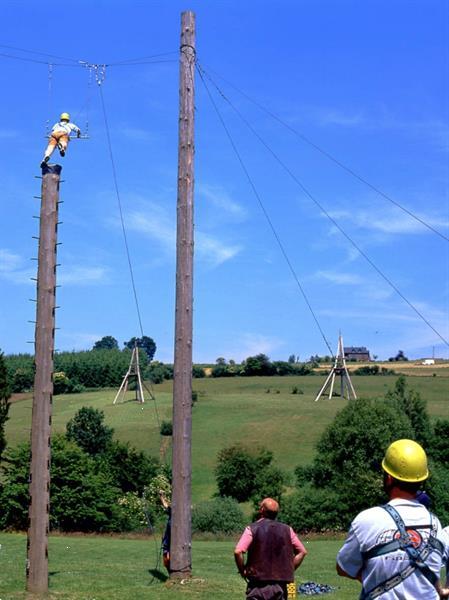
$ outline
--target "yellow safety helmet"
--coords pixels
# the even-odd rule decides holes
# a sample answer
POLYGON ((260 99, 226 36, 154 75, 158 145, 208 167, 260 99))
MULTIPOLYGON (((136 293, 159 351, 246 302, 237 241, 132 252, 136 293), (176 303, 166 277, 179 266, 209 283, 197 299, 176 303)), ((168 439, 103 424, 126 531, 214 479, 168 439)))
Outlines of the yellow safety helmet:
POLYGON ((65 120, 70 121, 70 117, 69 113, 65 112, 63 112, 60 116, 60 121, 65 120))
POLYGON ((399 481, 410 482, 420 482, 426 480, 429 475, 426 454, 424 450, 417 442, 407 439, 401 439, 392 443, 388 448, 382 463, 382 467, 384 471, 399 481))

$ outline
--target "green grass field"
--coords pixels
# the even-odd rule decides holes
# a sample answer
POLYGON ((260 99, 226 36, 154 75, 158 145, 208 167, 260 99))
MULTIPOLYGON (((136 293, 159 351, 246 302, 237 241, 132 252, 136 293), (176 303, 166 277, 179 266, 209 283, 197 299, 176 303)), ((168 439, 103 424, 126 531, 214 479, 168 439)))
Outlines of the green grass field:
MULTIPOLYGON (((193 388, 200 394, 193 411, 193 502, 209 499, 215 490, 214 469, 217 453, 221 448, 236 443, 263 445, 274 452, 276 464, 291 471, 296 465, 308 463, 313 458, 314 447, 322 432, 345 403, 341 398, 323 399, 316 404, 313 399, 324 379, 320 376, 283 377, 194 380, 193 388), (294 385, 302 390, 304 394, 291 394, 294 385)), ((190 597, 195 598, 235 599, 244 597, 244 583, 237 574, 233 561, 233 541, 193 541, 193 580, 180 587, 154 577, 151 572, 156 566, 159 540, 143 538, 132 539, 108 536, 52 536, 49 543, 50 569, 50 599, 73 600, 127 599, 148 598, 158 600, 190 597)), ((170 455, 169 438, 160 438, 158 421, 171 419, 172 383, 166 382, 155 387, 157 408, 150 402, 140 405, 131 401, 112 406, 115 389, 77 395, 55 396, 53 408, 53 432, 63 432, 67 421, 85 404, 104 411, 107 424, 113 427, 117 438, 158 456, 162 451, 168 459, 170 455)), ((297 575, 297 583, 311 580, 339 587, 329 596, 343 600, 358 597, 359 584, 338 577, 335 572, 335 557, 342 540, 305 539, 309 554, 297 575)), ((25 599, 25 575, 26 537, 22 534, 0 533, 0 600, 25 599)), ((408 385, 419 392, 426 401, 431 418, 448 418, 449 368, 438 369, 436 376, 418 369, 417 376, 408 376, 408 385)), ((31 399, 22 397, 12 403, 6 434, 9 445, 29 439, 31 418, 31 399)), ((359 396, 380 397, 395 384, 396 376, 356 377, 352 380, 359 396)))
MULTIPOLYGON (((192 484, 193 502, 210 498, 215 490, 214 467, 219 449, 232 444, 263 445, 274 452, 276 464, 290 472, 299 464, 307 464, 313 457, 315 445, 324 429, 346 402, 337 397, 329 401, 326 397, 314 403, 315 396, 324 379, 320 376, 303 377, 261 377, 226 379, 198 379, 193 381, 193 389, 198 391, 199 398, 193 410, 193 430, 192 455, 193 463, 192 484), (304 394, 291 394, 294 385, 302 390, 304 394)), ((67 421, 85 404, 104 411, 107 424, 113 427, 117 438, 156 455, 170 456, 169 439, 160 437, 155 405, 151 402, 141 405, 131 401, 112 405, 116 390, 103 390, 98 392, 54 397, 53 414, 53 432, 63 432, 67 421)), ((449 395, 449 368, 437 370, 437 376, 407 376, 408 385, 419 392, 427 400, 429 413, 433 417, 447 418, 449 395)), ((31 418, 31 398, 13 402, 6 430, 8 443, 12 445, 29 438, 31 418)), ((395 384, 396 376, 353 376, 353 382, 358 396, 379 397, 395 384)), ((172 381, 155 386, 156 403, 159 420, 171 420, 172 381)))
MULTIPOLYGON (((50 595, 45 598, 53 600, 133 600, 148 598, 155 600, 166 600, 182 598, 229 600, 244 598, 245 583, 237 573, 233 558, 233 541, 222 542, 198 541, 193 542, 193 580, 182 585, 171 585, 154 576, 159 540, 149 539, 125 539, 103 536, 51 536, 49 542, 50 595)), ((310 580, 329 584, 339 588, 326 597, 342 600, 354 599, 358 596, 359 584, 337 576, 335 572, 335 556, 342 542, 335 540, 303 540, 309 553, 297 574, 296 584, 310 580)), ((16 600, 28 598, 25 592, 25 572, 26 538, 24 534, 0 534, 0 600, 16 600)))

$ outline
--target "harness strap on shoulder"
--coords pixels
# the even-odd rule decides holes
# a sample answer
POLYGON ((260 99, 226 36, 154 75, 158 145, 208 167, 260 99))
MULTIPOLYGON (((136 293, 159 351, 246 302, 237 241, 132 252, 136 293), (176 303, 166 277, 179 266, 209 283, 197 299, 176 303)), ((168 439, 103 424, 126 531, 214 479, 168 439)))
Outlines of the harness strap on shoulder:
POLYGON ((392 505, 386 504, 381 507, 391 516, 395 523, 399 532, 399 538, 390 542, 375 547, 363 554, 363 559, 365 560, 401 549, 405 551, 410 561, 409 566, 380 584, 368 592, 362 589, 361 600, 373 600, 382 594, 397 586, 417 570, 435 587, 438 581, 438 576, 424 563, 433 550, 437 550, 442 554, 444 550, 443 546, 440 541, 431 535, 425 547, 420 551, 413 546, 403 520, 396 509, 392 505))

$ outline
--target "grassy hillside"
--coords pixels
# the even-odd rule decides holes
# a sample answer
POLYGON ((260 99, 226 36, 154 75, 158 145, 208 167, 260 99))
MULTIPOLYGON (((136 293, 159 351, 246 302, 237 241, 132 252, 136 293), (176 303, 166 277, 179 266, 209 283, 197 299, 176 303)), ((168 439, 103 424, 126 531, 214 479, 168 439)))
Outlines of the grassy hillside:
MULTIPOLYGON (((236 600, 244 597, 245 584, 236 571, 233 558, 234 542, 193 541, 193 580, 183 585, 172 586, 151 575, 156 566, 159 539, 122 539, 115 537, 87 536, 52 536, 49 540, 50 582, 49 600, 135 600, 141 598, 150 598, 154 600, 173 600, 182 598, 236 600)), ((303 540, 309 553, 296 575, 296 584, 311 580, 340 588, 328 597, 348 600, 358 597, 359 584, 337 576, 335 570, 335 556, 342 542, 334 540, 303 540)), ((21 534, 0 534, 0 587, 2 600, 25 600, 25 571, 26 537, 21 534)))
MULTIPOLYGON (((313 455, 315 444, 322 432, 346 402, 338 397, 314 402, 315 395, 324 380, 321 376, 294 377, 267 377, 194 380, 193 389, 198 391, 199 398, 193 410, 193 502, 210 497, 215 490, 213 470, 218 451, 225 446, 237 443, 263 445, 274 452, 277 465, 292 471, 296 465, 308 463, 313 455), (294 385, 302 390, 304 394, 291 394, 294 385)), ((116 437, 157 455, 162 451, 169 457, 171 448, 161 445, 158 421, 171 419, 172 381, 155 386, 157 412, 152 401, 141 405, 131 401, 112 406, 115 389, 77 395, 55 396, 53 410, 53 432, 64 432, 66 422, 84 405, 104 410, 106 423, 115 428, 116 437)), ((419 391, 428 404, 431 416, 447 418, 449 394, 449 368, 438 370, 438 376, 408 376, 408 385, 419 391)), ((32 400, 22 396, 12 404, 6 433, 9 444, 29 439, 32 400)), ((358 396, 380 397, 384 395, 387 389, 393 387, 396 380, 396 376, 353 376, 353 382, 358 396)), ((162 437, 165 444, 170 440, 162 437)))

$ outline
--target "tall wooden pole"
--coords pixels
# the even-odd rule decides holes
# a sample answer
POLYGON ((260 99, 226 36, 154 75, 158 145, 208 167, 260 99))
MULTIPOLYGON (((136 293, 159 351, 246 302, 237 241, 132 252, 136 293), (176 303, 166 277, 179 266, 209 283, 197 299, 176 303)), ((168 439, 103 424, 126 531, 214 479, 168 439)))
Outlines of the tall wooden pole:
POLYGON ((193 12, 187 11, 181 14, 180 81, 179 138, 178 165, 177 234, 176 296, 174 376, 173 407, 173 482, 170 557, 171 578, 178 579, 191 575, 191 442, 192 420, 192 323, 193 301, 193 254, 194 246, 193 223, 194 175, 194 88, 195 62, 195 16, 193 12))
POLYGON ((51 165, 43 167, 38 260, 37 293, 37 312, 35 334, 35 372, 31 435, 30 496, 27 554, 27 590, 33 593, 44 593, 48 591, 48 551, 50 476, 50 457, 51 410, 53 389, 53 365, 55 314, 56 264, 59 190, 61 166, 51 165))

